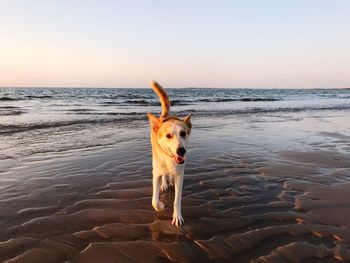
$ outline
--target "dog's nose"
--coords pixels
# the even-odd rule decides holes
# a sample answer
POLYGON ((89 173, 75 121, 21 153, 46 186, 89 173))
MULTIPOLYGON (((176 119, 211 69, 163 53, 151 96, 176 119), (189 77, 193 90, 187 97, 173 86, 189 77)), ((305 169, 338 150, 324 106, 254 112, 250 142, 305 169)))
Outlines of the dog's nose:
POLYGON ((176 152, 179 156, 184 156, 186 152, 186 149, 183 147, 179 147, 176 152))

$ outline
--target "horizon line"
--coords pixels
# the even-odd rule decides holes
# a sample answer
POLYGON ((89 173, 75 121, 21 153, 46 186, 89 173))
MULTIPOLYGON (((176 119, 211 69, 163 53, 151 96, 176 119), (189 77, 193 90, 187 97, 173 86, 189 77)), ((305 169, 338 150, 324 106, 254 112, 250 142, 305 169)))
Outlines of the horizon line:
MULTIPOLYGON (((287 86, 281 87, 268 87, 270 86, 264 87, 214 87, 202 86, 204 87, 198 86, 190 86, 186 87, 168 87, 165 89, 305 89, 309 90, 330 89, 350 89, 350 87, 335 86, 321 87, 285 87, 287 86)), ((95 86, 97 87, 91 86, 0 86, 0 89, 9 89, 14 88, 12 89, 20 88, 45 89, 148 89, 152 87, 111 87, 95 86)))

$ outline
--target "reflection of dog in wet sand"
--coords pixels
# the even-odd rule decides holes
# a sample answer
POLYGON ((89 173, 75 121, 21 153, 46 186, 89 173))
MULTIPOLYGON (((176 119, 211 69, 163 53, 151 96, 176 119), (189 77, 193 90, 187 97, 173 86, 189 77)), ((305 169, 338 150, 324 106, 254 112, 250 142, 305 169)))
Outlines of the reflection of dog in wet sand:
POLYGON ((192 125, 190 121, 191 113, 182 119, 174 116, 168 116, 170 105, 168 96, 165 90, 156 82, 152 80, 151 84, 155 93, 159 96, 162 108, 160 119, 149 113, 148 113, 151 129, 151 133, 153 177, 153 188, 152 205, 156 211, 164 210, 164 204, 159 199, 159 190, 165 191, 168 187, 167 182, 167 176, 169 176, 170 182, 175 182, 175 193, 173 217, 172 224, 178 226, 184 223, 181 212, 181 199, 184 173, 186 149, 192 125))

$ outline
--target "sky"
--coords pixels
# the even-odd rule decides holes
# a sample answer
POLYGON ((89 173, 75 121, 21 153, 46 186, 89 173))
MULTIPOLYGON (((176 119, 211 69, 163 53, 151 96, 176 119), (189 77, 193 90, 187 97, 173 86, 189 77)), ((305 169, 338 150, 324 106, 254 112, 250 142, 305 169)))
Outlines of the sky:
POLYGON ((270 87, 287 88, 350 87, 350 1, 344 0, 230 0, 179 0, 175 1, 165 0, 127 0, 123 1, 91 0, 0 0, 0 87, 28 86, 35 87, 147 87, 150 79, 156 79, 167 87, 199 87, 266 88, 270 87))

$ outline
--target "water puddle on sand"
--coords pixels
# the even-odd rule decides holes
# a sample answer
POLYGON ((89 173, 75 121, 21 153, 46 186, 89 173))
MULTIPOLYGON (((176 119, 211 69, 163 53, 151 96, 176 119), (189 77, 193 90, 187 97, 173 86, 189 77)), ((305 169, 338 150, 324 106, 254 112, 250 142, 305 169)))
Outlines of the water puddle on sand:
POLYGON ((2 229, 0 247, 0 262, 94 262, 208 262, 333 262, 350 260, 350 180, 350 154, 306 145, 304 150, 289 147, 268 149, 263 144, 257 145, 258 139, 246 140, 252 134, 238 135, 231 127, 221 129, 222 142, 213 136, 207 139, 212 130, 199 130, 193 140, 191 154, 187 165, 183 194, 183 213, 186 223, 181 229, 170 224, 174 191, 172 187, 160 196, 167 206, 163 212, 154 212, 151 206, 151 183, 150 166, 151 160, 148 138, 137 142, 130 142, 82 154, 77 152, 64 156, 28 162, 3 172, 1 179, 7 182, 1 194, 0 216, 2 229), (18 185, 18 179, 27 182, 18 185), (210 153, 202 149, 211 149, 210 153), (227 140, 232 136, 235 140, 227 140))

